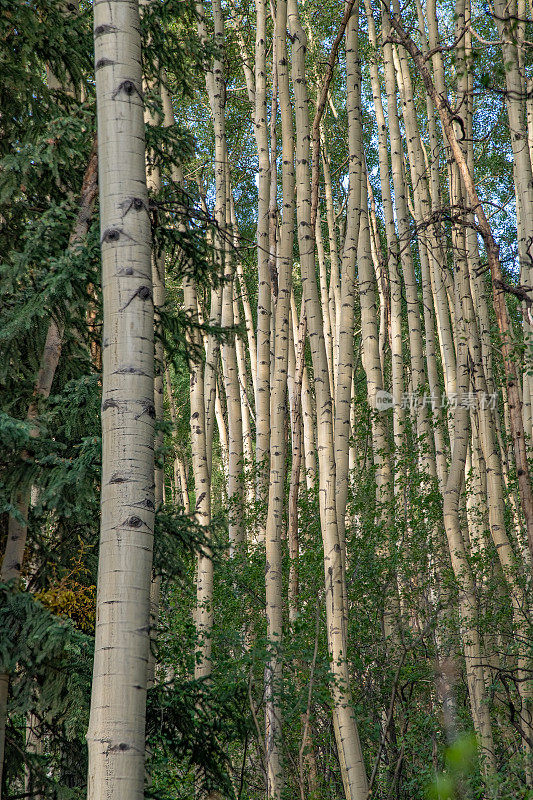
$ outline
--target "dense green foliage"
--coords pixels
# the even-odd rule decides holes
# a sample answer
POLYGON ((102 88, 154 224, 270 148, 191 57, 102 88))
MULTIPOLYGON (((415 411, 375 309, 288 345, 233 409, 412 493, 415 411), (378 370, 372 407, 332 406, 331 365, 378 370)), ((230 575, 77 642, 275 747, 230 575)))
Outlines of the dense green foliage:
MULTIPOLYGON (((83 2, 76 13, 57 0, 0 1, 0 278, 2 298, 0 337, 0 546, 4 541, 17 487, 32 486, 27 548, 21 585, 0 585, 0 671, 11 675, 4 786, 6 800, 23 797, 25 773, 31 790, 51 800, 81 800, 85 793, 86 765, 85 737, 90 691, 99 515, 100 445, 100 298, 98 212, 83 245, 68 247, 81 187, 96 133, 90 4, 83 2), (26 418, 51 317, 64 330, 61 357, 51 393, 32 424, 26 418), (27 722, 39 729, 38 748, 27 735, 27 722), (50 73, 58 80, 69 91, 50 87, 50 73)), ((191 800, 196 792, 217 789, 229 798, 254 800, 264 795, 264 673, 268 652, 264 614, 264 549, 252 543, 245 557, 228 558, 228 508, 220 443, 216 438, 212 480, 214 520, 209 532, 215 567, 212 679, 194 681, 196 634, 194 626, 196 553, 207 550, 206 532, 184 514, 173 477, 174 457, 184 459, 190 483, 189 384, 192 321, 182 309, 182 279, 191 274, 199 281, 201 310, 207 310, 209 288, 221 279, 212 247, 214 183, 213 129, 206 107, 203 67, 214 53, 199 46, 192 2, 152 2, 143 15, 144 65, 148 85, 163 69, 173 98, 176 125, 148 127, 147 144, 163 175, 163 190, 151 205, 155 247, 166 258, 167 302, 161 313, 161 331, 179 418, 173 428, 164 422, 165 503, 157 516, 154 569, 163 576, 155 686, 149 692, 147 728, 151 782, 145 796, 166 800, 191 800), (172 166, 185 165, 184 190, 172 184, 172 166)), ((405 451, 394 455, 404 476, 390 508, 377 501, 359 319, 356 323, 356 420, 353 444, 357 457, 349 500, 348 550, 349 658, 355 705, 369 775, 375 772, 372 797, 404 799, 482 797, 483 788, 459 646, 458 593, 441 527, 442 506, 440 490, 418 467, 416 434, 408 422, 405 451), (437 628, 455 686, 458 738, 454 741, 442 720, 435 688, 437 628), (387 638, 382 627, 396 574, 401 576, 403 621, 397 640, 387 638)), ((281 696, 284 724, 283 752, 288 776, 285 799, 297 797, 302 719, 309 712, 312 744, 301 754, 305 770, 315 769, 321 799, 343 796, 331 714, 330 663, 325 632, 323 554, 317 492, 300 490, 299 614, 294 624, 285 619, 281 696)), ((490 702, 497 738, 497 795, 503 800, 528 797, 520 751, 516 655, 532 645, 516 638, 510 602, 493 544, 472 554, 483 636, 497 642, 501 667, 493 670, 490 702)), ((233 256, 241 260, 253 309, 256 305, 256 162, 249 103, 242 85, 240 44, 231 28, 223 56, 226 75, 228 145, 240 243, 233 256)), ((509 136, 492 82, 503 82, 503 67, 492 70, 489 55, 476 51, 476 86, 483 87, 476 131, 477 169, 492 200, 508 278, 516 274, 516 241, 509 136), (496 131, 487 143, 482 136, 487 125, 496 131)), ((337 114, 324 117, 333 172, 347 176, 345 65, 342 57, 330 92, 337 114)), ((378 207, 379 231, 385 247, 369 78, 362 70, 367 164, 378 207)), ((317 33, 308 55, 319 66, 338 21, 338 4, 325 2, 322 17, 307 9, 317 33)), ((252 51, 252 10, 238 2, 234 17, 252 51)), ((265 499, 242 510, 249 531, 265 515, 265 499)), ((335 208, 344 209, 346 184, 342 176, 335 184, 335 208)), ((147 105, 156 118, 162 114, 159 100, 148 91, 147 105)), ((374 58, 362 26, 362 61, 374 58)), ((529 592, 528 575, 517 563, 517 580, 529 592)), ((202 325, 201 331, 222 337, 236 334, 202 325)), ((289 574, 288 546, 284 540, 284 590, 289 574)), ((446 195, 446 152, 438 157, 446 195)), ((506 502, 517 487, 511 466, 506 502)), ((242 479, 253 483, 255 470, 247 464, 242 479)), ((513 297, 510 306, 517 324, 520 307, 513 297)), ((301 284, 295 275, 296 301, 301 300, 301 284)))

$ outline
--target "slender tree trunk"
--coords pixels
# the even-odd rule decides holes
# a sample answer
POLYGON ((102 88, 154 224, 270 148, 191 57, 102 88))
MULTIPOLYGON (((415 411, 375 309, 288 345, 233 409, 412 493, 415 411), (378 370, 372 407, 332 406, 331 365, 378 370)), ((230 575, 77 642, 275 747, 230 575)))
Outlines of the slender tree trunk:
MULTIPOLYGON (((368 786, 355 717, 351 703, 344 623, 344 576, 337 521, 335 492, 336 482, 333 435, 332 402, 323 332, 323 325, 315 272, 314 237, 311 222, 310 151, 310 132, 305 64, 306 37, 300 22, 296 0, 288 0, 289 30, 294 41, 292 49, 292 74, 295 103, 296 131, 296 170, 298 226, 298 235, 306 315, 309 329, 316 392, 319 471, 319 496, 324 555, 328 643, 332 660, 333 681, 331 689, 333 698, 335 731, 346 800, 366 800, 368 786)), ((356 24, 351 17, 349 25, 356 24)))
MULTIPOLYGON (((257 230, 258 288, 257 315, 257 365, 255 398, 256 418, 256 463, 257 467, 256 490, 256 500, 261 503, 265 502, 268 492, 269 468, 268 463, 270 447, 270 353, 271 305, 271 281, 269 265, 269 226, 270 180, 269 138, 267 116, 266 75, 266 20, 267 4, 266 0, 256 0, 255 81, 255 97, 254 128, 258 161, 258 207, 257 230)), ((264 529, 260 524, 259 539, 264 538, 264 529)))
POLYGON ((281 750, 282 726, 280 696, 282 672, 281 657, 283 615, 282 555, 281 536, 282 532, 286 466, 287 377, 290 329, 290 305, 292 277, 295 203, 293 124, 290 101, 286 43, 287 5, 281 0, 277 6, 275 26, 278 89, 282 120, 283 161, 282 178, 283 197, 281 235, 276 269, 277 279, 274 284, 274 369, 271 381, 270 415, 270 470, 265 542, 266 546, 266 569, 265 573, 266 593, 267 635, 269 658, 265 672, 266 716, 266 733, 267 797, 280 800, 283 790, 284 780, 281 750))
MULTIPOLYGON (((229 457, 228 466, 228 501, 230 553, 237 553, 245 543, 245 533, 243 523, 244 478, 243 427, 240 384, 235 336, 222 342, 221 349, 222 372, 225 392, 228 424, 229 457)), ((226 221, 228 238, 225 248, 225 266, 221 321, 224 328, 231 328, 234 324, 234 276, 235 268, 229 239, 231 230, 230 194, 231 190, 228 174, 226 188, 226 221)))
MULTIPOLYGON (((159 314, 165 303, 165 253, 159 253, 155 247, 152 247, 152 283, 154 310, 154 316, 156 331, 160 332, 159 314)), ((156 630, 158 621, 161 577, 155 573, 152 577, 150 597, 150 653, 148 665, 148 688, 153 687, 156 666, 155 655, 156 630)), ((164 350, 161 336, 157 336, 155 340, 154 379, 154 403, 156 424, 164 421, 164 350)), ((155 444, 154 494, 156 512, 164 502, 164 472, 163 455, 164 439, 163 430, 156 432, 155 444)), ((146 180, 149 196, 156 195, 161 191, 161 175, 159 167, 155 162, 155 152, 146 150, 146 180)), ((158 126, 162 121, 145 107, 144 117, 146 126, 158 126)), ((152 88, 145 79, 144 84, 145 93, 152 88)), ((141 0, 141 7, 148 4, 152 0, 141 0)), ((160 93, 160 86, 154 82, 153 87, 160 93)))
MULTIPOLYGON (((361 219, 361 190, 364 171, 363 164, 361 100, 361 80, 358 47, 358 14, 354 14, 348 25, 346 44, 348 136, 349 156, 349 179, 346 230, 341 266, 341 287, 339 308, 343 311, 338 317, 336 341, 336 390, 334 408, 334 431, 336 512, 342 571, 344 618, 343 625, 347 627, 348 604, 346 585, 346 533, 345 522, 349 483, 349 452, 351 393, 354 359, 354 328, 356 284, 355 275, 361 219)), ((370 250, 370 244, 368 240, 368 255, 370 250)))
POLYGON ((289 384, 289 394, 291 429, 292 455, 291 460, 291 472, 288 502, 288 518, 289 570, 288 603, 289 611, 289 623, 295 623, 298 614, 299 578, 299 527, 298 502, 303 454, 302 420, 301 407, 303 374, 305 365, 305 351, 306 321, 303 315, 298 328, 298 334, 295 342, 291 326, 290 332, 292 357, 290 361, 289 375, 293 366, 293 379, 289 384))
MULTIPOLYGON (((174 494, 173 499, 176 504, 179 498, 185 514, 190 514, 190 506, 188 494, 188 486, 186 466, 184 460, 179 453, 176 453, 174 460, 174 494)), ((172 387, 170 372, 168 367, 165 363, 165 377, 171 420, 174 431, 175 430, 178 418, 178 414, 172 387)))
MULTIPOLYGON (((314 416, 313 400, 309 380, 309 376, 307 368, 304 362, 302 377, 302 392, 301 396, 302 412, 303 434, 303 452, 305 469, 306 485, 308 491, 312 490, 316 484, 317 473, 314 416)), ((299 326, 298 315, 293 291, 291 295, 291 316, 293 337, 294 341, 298 341, 299 336, 298 332, 299 326)))
MULTIPOLYGON (((207 71, 205 79, 214 128, 215 146, 214 158, 215 170, 215 220, 220 231, 226 228, 227 149, 225 123, 225 98, 224 69, 221 55, 224 50, 224 21, 220 0, 215 0, 212 4, 214 25, 214 33, 213 42, 217 49, 217 54, 207 71)), ((220 346, 217 337, 209 335, 207 343, 204 382, 206 417, 206 451, 210 472, 212 461, 212 445, 216 414, 216 368, 220 346)), ((212 288, 209 318, 209 325, 213 327, 220 326, 222 310, 222 287, 212 288)), ((209 42, 205 21, 203 2, 196 3, 198 35, 203 45, 209 42)), ((222 262, 224 257, 224 247, 218 236, 215 246, 215 261, 218 271, 222 272, 225 268, 222 262)))
POLYGON ((467 454, 469 435, 469 412, 463 400, 469 388, 469 380, 467 364, 467 348, 463 333, 463 340, 458 344, 457 381, 459 394, 455 411, 454 430, 455 431, 452 458, 444 495, 444 523, 447 535, 452 565, 459 589, 459 614, 461 626, 461 636, 466 665, 467 681, 474 729, 478 735, 486 777, 494 773, 495 763, 494 746, 488 705, 486 700, 483 670, 483 653, 477 625, 477 614, 474 582, 466 554, 459 516, 459 501, 467 454))

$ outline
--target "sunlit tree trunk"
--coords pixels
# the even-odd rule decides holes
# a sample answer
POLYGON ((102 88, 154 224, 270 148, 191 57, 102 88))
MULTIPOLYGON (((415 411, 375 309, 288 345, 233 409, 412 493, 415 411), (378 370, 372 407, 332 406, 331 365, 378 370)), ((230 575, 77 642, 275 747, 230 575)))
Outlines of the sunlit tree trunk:
MULTIPOLYGON (((370 63, 370 73, 374 107, 378 136, 378 150, 380 183, 388 253, 388 264, 390 288, 391 319, 390 326, 391 368, 394 443, 397 460, 401 462, 401 453, 404 445, 405 425, 403 402, 404 384, 404 362, 402 332, 402 283, 400 271, 400 251, 395 225, 389 171, 387 128, 381 94, 381 80, 377 61, 372 59, 370 63)), ((377 49, 378 44, 370 2, 365 0, 365 4, 370 43, 377 49)), ((398 492, 401 481, 398 463, 395 470, 395 487, 398 492)))
POLYGON ((389 28, 387 14, 383 10, 382 21, 382 33, 385 43, 383 47, 385 83, 387 98, 387 103, 395 209, 398 228, 402 270, 407 308, 407 319, 409 334, 412 394, 419 397, 416 416, 414 421, 418 440, 419 462, 422 473, 436 477, 435 459, 432 450, 432 439, 427 408, 420 396, 425 390, 427 377, 423 348, 423 329, 418 296, 418 290, 410 244, 411 236, 409 228, 408 193, 403 156, 403 143, 400 130, 396 92, 396 78, 392 45, 387 42, 389 28))
MULTIPOLYGON (((191 364, 190 381, 190 427, 192 462, 195 492, 195 516, 200 525, 207 527, 211 521, 211 472, 208 461, 206 442, 206 430, 203 362, 201 358, 191 364)), ((207 677, 211 672, 211 634, 213 619, 212 597, 213 593, 213 562, 208 551, 204 551, 197 556, 196 599, 195 621, 198 640, 198 651, 195 666, 195 678, 207 677)), ((194 322, 197 318, 197 295, 194 283, 191 279, 184 279, 184 304, 194 322)), ((193 343, 197 349, 201 348, 201 338, 197 334, 193 343)))
MULTIPOLYGON (((508 3, 497 0, 494 4, 494 19, 501 45, 506 87, 505 99, 514 164, 514 181, 516 201, 518 248, 520 267, 520 285, 531 286, 533 275, 531 263, 531 248, 533 241, 533 173, 528 138, 527 114, 525 98, 527 85, 524 76, 523 60, 524 44, 524 15, 518 16, 518 9, 516 1, 508 3)), ((531 409, 533 382, 531 378, 532 361, 530 353, 526 348, 524 367, 523 385, 525 390, 524 406, 530 410, 525 413, 528 424, 526 435, 532 437, 531 420, 531 409)), ((527 307, 523 303, 524 331, 525 338, 531 348, 533 330, 527 311, 527 307)))

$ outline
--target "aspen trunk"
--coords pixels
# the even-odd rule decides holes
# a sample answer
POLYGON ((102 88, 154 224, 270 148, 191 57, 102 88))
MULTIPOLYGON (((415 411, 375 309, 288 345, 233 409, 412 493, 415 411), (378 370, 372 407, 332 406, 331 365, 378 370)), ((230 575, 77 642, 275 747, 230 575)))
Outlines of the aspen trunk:
MULTIPOLYGON (((315 431, 313 401, 309 381, 309 377, 307 368, 304 363, 303 367, 302 378, 301 408, 303 429, 303 451, 305 470, 306 484, 307 490, 312 490, 316 483, 317 471, 316 458, 315 431)), ((295 343, 299 338, 299 326, 297 310, 293 292, 291 295, 291 315, 293 339, 295 343)), ((305 347, 305 341, 303 345, 305 347)))
POLYGON ((290 325, 290 348, 289 375, 294 375, 293 380, 289 382, 289 394, 291 429, 292 454, 291 463, 291 474, 288 501, 288 529, 287 536, 289 547, 289 574, 288 597, 289 623, 295 623, 298 614, 299 576, 299 537, 298 500, 300 485, 301 468, 303 456, 301 400, 302 396, 302 383, 305 360, 305 349, 306 321, 304 315, 298 328, 298 333, 296 342, 290 325))
MULTIPOLYGON (((459 500, 467 455, 469 436, 469 413, 463 398, 469 387, 467 360, 466 330, 462 324, 458 348, 457 375, 458 395, 454 424, 454 440, 451 463, 443 499, 444 503, 444 523, 448 540, 452 565, 459 588, 459 614, 461 625, 461 636, 466 665, 467 681, 473 721, 482 753, 484 770, 487 777, 494 772, 495 766, 494 746, 489 711, 486 701, 483 670, 483 659, 482 647, 477 626, 477 614, 474 581, 467 558, 459 517, 459 500)), ((465 282, 464 269, 457 281, 457 304, 459 310, 461 303, 461 297, 465 282)))
MULTIPOLYGON (((396 92, 396 81, 392 46, 387 40, 389 30, 388 17, 383 9, 382 22, 382 34, 384 38, 384 67, 391 149, 391 160, 397 223, 398 227, 402 269, 407 307, 407 320, 409 333, 412 394, 419 397, 426 385, 426 372, 423 348, 423 333, 418 296, 418 290, 410 244, 411 235, 409 229, 408 194, 404 165, 402 137, 400 131, 396 92)), ((420 468, 422 473, 432 476, 436 475, 435 461, 431 447, 432 438, 427 409, 422 401, 418 408, 414 422, 417 435, 420 468)))
POLYGON ((280 245, 276 266, 277 279, 273 286, 274 302, 274 368, 271 380, 270 415, 270 466, 268 504, 265 538, 266 552, 265 584, 266 590, 267 638, 269 650, 269 658, 265 672, 266 715, 265 741, 266 745, 267 797, 280 800, 283 791, 284 779, 281 752, 282 721, 279 697, 282 674, 281 655, 283 616, 282 552, 281 541, 285 487, 286 461, 286 431, 287 410, 286 401, 290 327, 290 301, 291 297, 295 204, 294 155, 292 112, 290 102, 286 39, 287 17, 287 3, 281 0, 277 6, 275 25, 278 89, 282 118, 283 164, 282 178, 283 204, 280 245))
MULTIPOLYGON (((211 521, 211 472, 208 461, 206 439, 206 415, 205 408, 203 364, 200 360, 191 365, 190 382, 190 427, 192 459, 195 493, 195 516, 200 525, 207 527, 211 521)), ((213 592, 213 563, 209 552, 203 552, 197 557, 196 602, 195 621, 198 640, 197 646, 198 650, 195 665, 195 678, 207 677, 211 672, 211 633, 213 621, 212 596, 213 592)), ((192 280, 184 280, 184 303, 194 319, 197 318, 197 295, 195 286, 192 280)), ((198 349, 201 344, 197 336, 195 343, 198 349)))
POLYGON ((144 797, 145 719, 147 668, 149 649, 150 584, 154 517, 154 313, 151 266, 151 239, 146 186, 139 11, 137 2, 96 2, 94 6, 95 55, 99 144, 100 202, 104 312, 102 419, 103 455, 101 501, 101 528, 94 666, 88 741, 89 757, 88 800, 140 800, 144 797))
MULTIPOLYGON (((160 332, 159 314, 165 303, 165 253, 158 253, 155 246, 152 250, 152 288, 156 331, 160 332)), ((148 688, 153 687, 156 665, 154 651, 159 610, 161 576, 153 574, 150 593, 150 652, 148 666, 148 688)), ((155 340, 154 365, 154 404, 156 424, 164 421, 164 351, 162 339, 159 335, 155 340)), ((156 512, 164 502, 164 472, 163 457, 164 437, 162 429, 155 434, 155 452, 156 456, 154 474, 154 499, 156 512)), ((159 168, 155 162, 155 154, 147 149, 146 156, 146 182, 149 195, 157 195, 161 190, 161 176, 159 168)), ((157 126, 162 121, 145 108, 144 118, 146 126, 157 126)), ((144 90, 150 89, 148 83, 144 80, 144 90)), ((145 0, 141 0, 141 7, 147 4, 145 0)), ((159 94, 161 88, 155 84, 159 94)))
MULTIPOLYGON (((222 369, 227 409, 229 450, 228 455, 228 499, 230 554, 238 552, 245 543, 245 534, 242 520, 243 516, 244 487, 243 474, 244 463, 243 454, 243 432, 241 396, 235 337, 222 343, 221 350, 222 369)), ((225 254, 225 266, 221 322, 223 327, 230 328, 234 325, 234 305, 233 301, 234 289, 234 269, 228 243, 225 254)), ((226 209, 228 216, 226 220, 229 232, 230 215, 229 200, 230 189, 228 180, 226 190, 226 209)))
MULTIPOLYGON (((339 308, 343 314, 338 314, 336 338, 336 369, 334 415, 334 445, 335 469, 336 512, 342 571, 343 599, 343 626, 347 627, 348 604, 346 586, 346 536, 345 521, 349 484, 349 451, 351 395, 354 355, 353 351, 355 303, 355 274, 361 223, 361 198, 363 175, 362 126, 361 107, 361 82, 358 46, 358 14, 354 14, 348 24, 346 43, 348 140, 350 162, 346 230, 341 266, 341 287, 339 308)), ((368 252, 371 245, 368 240, 368 252)))
MULTIPOLYGON (((220 230, 224 230, 226 226, 227 149, 224 112, 225 100, 224 74, 223 63, 220 55, 224 49, 224 22, 220 1, 216 0, 212 4, 214 27, 213 42, 217 49, 217 54, 206 73, 205 80, 214 128, 215 146, 214 158, 215 170, 215 220, 220 230)), ((210 471, 212 460, 212 445, 216 413, 216 398, 217 388, 216 368, 220 348, 218 339, 214 336, 209 336, 206 351, 204 382, 206 417, 206 452, 210 471)), ((213 327, 220 326, 222 310, 222 289, 218 287, 211 290, 211 300, 209 318, 209 325, 213 327)), ((207 45, 209 41, 205 21, 203 2, 196 3, 198 35, 203 45, 207 45)), ((218 237, 215 243, 215 259, 217 268, 221 273, 225 268, 223 263, 224 255, 224 248, 218 237)))
MULTIPOLYGON (((373 59, 370 64, 370 72, 374 107, 378 136, 378 152, 382 201, 388 250, 388 264, 390 288, 391 317, 390 328, 391 365, 394 443, 398 460, 404 443, 404 410, 402 406, 404 387, 404 363, 402 333, 402 283, 400 271, 400 250, 395 227, 388 161, 387 129, 381 95, 381 81, 377 62, 373 59)), ((365 4, 370 43, 377 49, 378 44, 370 1, 365 0, 365 4)), ((397 464, 395 471, 396 488, 399 484, 401 475, 397 464)))
MULTIPOLYGON (((173 500, 176 504, 179 498, 185 514, 190 514, 190 506, 188 492, 187 472, 184 459, 177 453, 174 459, 174 493, 173 500)), ((177 424, 177 410, 168 365, 165 364, 165 379, 167 390, 167 395, 169 404, 171 420, 174 430, 177 424)))
MULTIPOLYGON (((270 181, 269 137, 267 119, 266 74, 266 17, 267 5, 266 0, 256 0, 255 83, 255 96, 254 129, 258 159, 258 207, 257 230, 258 288, 257 315, 257 365, 255 398, 256 418, 256 463, 257 467, 256 500, 263 503, 267 497, 269 473, 268 461, 270 446, 269 438, 270 426, 270 363, 271 297, 271 281, 269 265, 270 243, 269 229, 270 181)), ((264 538, 264 529, 260 524, 259 538, 264 538)))
MULTIPOLYGON (((295 102, 296 134, 296 170, 298 226, 297 225, 306 315, 308 321, 316 391, 319 474, 319 494, 321 525, 323 539, 328 643, 332 662, 333 680, 331 688, 334 708, 334 724, 346 800, 366 800, 368 786, 355 717, 351 703, 344 623, 344 576, 336 513, 334 443, 333 437, 332 400, 329 388, 329 377, 323 331, 324 331, 315 273, 314 238, 311 222, 310 151, 310 132, 305 65, 306 37, 300 22, 296 0, 288 0, 289 29, 294 41, 292 51, 292 78, 295 102)), ((355 24, 351 16, 349 25, 355 24)))

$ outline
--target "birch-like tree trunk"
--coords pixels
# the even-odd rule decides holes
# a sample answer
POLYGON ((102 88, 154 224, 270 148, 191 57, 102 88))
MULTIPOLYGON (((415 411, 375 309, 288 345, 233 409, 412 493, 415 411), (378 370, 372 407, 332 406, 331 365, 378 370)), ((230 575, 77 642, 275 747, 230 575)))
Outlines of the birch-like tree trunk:
POLYGON ((97 98, 103 298, 104 302, 102 421, 103 453, 101 496, 101 524, 94 665, 89 730, 87 736, 89 753, 88 800, 141 800, 144 796, 145 720, 154 511, 154 312, 151 266, 151 240, 146 183, 139 10, 137 2, 104 2, 97 0, 94 5, 95 61, 97 98))
POLYGON ((292 113, 290 101, 286 38, 287 20, 287 2, 278 0, 275 27, 278 90, 281 111, 283 152, 282 185, 283 196, 281 233, 276 264, 277 279, 274 285, 274 367, 271 382, 270 411, 270 462, 268 504, 265 536, 266 558, 265 572, 268 660, 265 672, 266 719, 265 742, 266 747, 267 797, 273 800, 281 800, 284 783, 282 756, 282 722, 280 696, 282 672, 281 654, 283 621, 282 547, 281 543, 284 505, 286 465, 287 378, 289 347, 295 207, 294 140, 292 113))
MULTIPOLYGON (((328 643, 332 664, 333 679, 331 688, 334 708, 334 724, 346 800, 366 800, 368 786, 355 717, 351 702, 344 619, 344 575, 336 509, 336 474, 335 469, 332 406, 322 316, 315 271, 314 238, 311 222, 310 147, 310 131, 305 61, 306 37, 300 21, 296 0, 288 0, 289 31, 293 40, 291 69, 295 104, 296 140, 295 160, 296 168, 298 238, 306 315, 308 324, 316 392, 319 475, 319 499, 322 535, 323 539, 328 643)), ((348 25, 355 25, 351 17, 348 25)))
MULTIPOLYGON (((267 0, 256 0, 255 83, 254 130, 258 160, 258 206, 257 229, 258 294, 257 307, 257 346, 255 392, 256 424, 256 463, 257 467, 256 488, 256 500, 262 504, 266 499, 268 490, 269 472, 268 460, 270 449, 270 383, 271 281, 269 265, 270 250, 269 245, 269 209, 271 196, 270 179, 269 136, 267 114, 266 73, 267 33, 266 26, 267 0)), ((264 538, 264 526, 259 524, 259 540, 264 538)))

